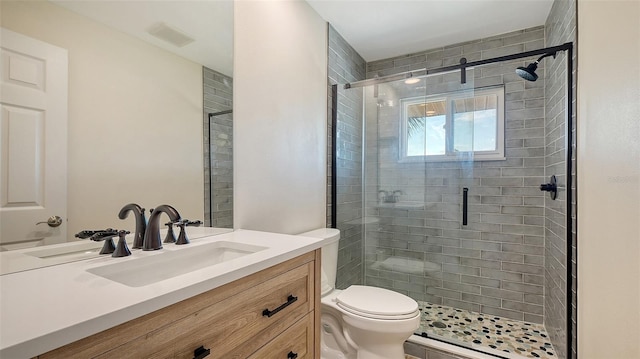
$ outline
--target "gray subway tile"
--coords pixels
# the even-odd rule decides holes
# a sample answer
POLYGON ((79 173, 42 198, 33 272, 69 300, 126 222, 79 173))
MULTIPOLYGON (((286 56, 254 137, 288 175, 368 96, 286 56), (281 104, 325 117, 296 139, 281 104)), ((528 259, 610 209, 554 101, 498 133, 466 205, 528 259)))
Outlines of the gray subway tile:
POLYGON ((515 291, 506 290, 502 289, 485 287, 482 287, 481 292, 482 295, 497 298, 510 300, 517 301, 523 301, 525 294, 515 291))
POLYGON ((524 263, 524 256, 521 254, 513 253, 509 253, 489 251, 482 251, 481 256, 482 259, 496 260, 503 261, 519 263, 524 263))
POLYGON ((526 274, 544 275, 544 267, 537 265, 528 265, 524 264, 514 263, 502 262, 502 270, 508 271, 526 274))
POLYGON ((544 251, 544 247, 538 246, 532 246, 520 244, 516 244, 502 243, 502 251, 507 252, 524 254, 537 255, 542 255, 544 251))
POLYGON ((502 262, 483 259, 465 258, 461 258, 460 263, 462 265, 472 267, 485 268, 500 269, 501 267, 501 263, 502 262))
POLYGON ((453 282, 446 281, 442 281, 442 285, 444 288, 456 291, 463 293, 480 294, 481 292, 481 287, 477 285, 473 285, 453 282))
MULTIPOLYGON (((521 273, 499 270, 484 268, 480 270, 482 277, 491 278, 499 281, 504 280, 514 282, 522 282, 524 275, 521 273)), ((509 289, 507 288, 503 287, 505 289, 509 289)))
POLYGON ((498 308, 484 305, 480 308, 483 313, 494 315, 501 317, 522 321, 524 318, 524 313, 517 311, 498 308))
POLYGON ((502 308, 524 312, 541 315, 543 314, 543 309, 542 305, 531 304, 525 303, 506 300, 502 300, 502 308))
POLYGON ((502 283, 502 289, 517 291, 524 293, 543 295, 543 286, 538 285, 534 285, 522 283, 508 282, 506 281, 502 283))
POLYGON ((443 264, 443 271, 449 273, 457 274, 461 274, 475 276, 479 276, 480 274, 480 270, 479 268, 469 267, 459 265, 451 264, 443 264))
POLYGON ((460 280, 463 283, 481 285, 479 286, 488 287, 499 288, 501 284, 501 281, 492 277, 488 278, 470 275, 461 275, 460 280))

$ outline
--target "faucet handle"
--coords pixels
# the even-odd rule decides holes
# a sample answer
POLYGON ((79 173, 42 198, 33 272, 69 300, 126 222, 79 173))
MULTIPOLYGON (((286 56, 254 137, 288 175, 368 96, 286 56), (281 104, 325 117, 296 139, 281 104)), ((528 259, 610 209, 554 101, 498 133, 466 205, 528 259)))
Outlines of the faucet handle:
POLYGON ((188 226, 200 226, 203 222, 200 220, 191 221, 187 219, 182 219, 182 220, 172 223, 180 227, 180 233, 177 240, 176 239, 175 244, 179 245, 186 244, 190 243, 186 233, 186 229, 184 229, 188 226))
POLYGON ((88 235, 90 231, 92 233, 89 237, 84 237, 91 240, 96 241, 104 241, 103 246, 99 254, 110 254, 114 252, 116 248, 113 241, 113 237, 117 236, 117 231, 113 229, 109 228, 104 230, 88 231, 83 231, 78 234, 88 235))
POLYGON ((188 226, 200 226, 203 222, 200 220, 191 221, 187 220, 183 220, 186 221, 185 225, 188 226))
POLYGON ((88 237, 90 240, 97 241, 102 241, 107 239, 112 238, 118 235, 118 231, 114 229, 110 228, 106 228, 108 229, 95 231, 92 235, 88 237))
POLYGON ((116 247, 113 241, 113 238, 109 238, 105 240, 102 248, 99 254, 111 254, 115 252, 116 247))
POLYGON ((121 231, 118 231, 119 240, 116 248, 112 255, 112 257, 122 257, 131 255, 131 252, 128 247, 126 241, 126 235, 130 233, 130 231, 123 230, 119 230, 121 231))
POLYGON ((185 227, 189 225, 189 220, 185 219, 180 221, 176 225, 181 228, 180 229, 180 233, 177 240, 175 244, 177 245, 181 245, 190 243, 186 233, 185 227))
POLYGON ((106 230, 83 230, 74 235, 75 237, 76 238, 85 239, 89 238, 95 234, 99 232, 103 232, 106 230))
POLYGON ((164 224, 169 227, 168 228, 167 234, 163 242, 164 243, 175 243, 176 241, 175 233, 174 233, 173 229, 173 225, 176 224, 180 223, 180 221, 177 221, 173 222, 168 222, 164 224))

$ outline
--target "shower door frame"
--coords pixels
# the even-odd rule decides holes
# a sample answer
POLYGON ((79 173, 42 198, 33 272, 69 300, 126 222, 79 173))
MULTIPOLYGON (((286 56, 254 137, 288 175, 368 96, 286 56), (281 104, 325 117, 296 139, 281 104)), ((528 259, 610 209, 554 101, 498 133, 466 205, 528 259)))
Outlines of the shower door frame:
MULTIPOLYGON (((573 266, 574 255, 573 250, 573 238, 575 233, 576 237, 575 247, 577 252, 577 233, 573 226, 573 205, 574 201, 573 194, 574 187, 573 168, 573 100, 574 96, 573 77, 573 42, 568 42, 561 45, 509 55, 469 62, 464 57, 460 59, 460 64, 433 69, 421 69, 383 77, 344 84, 344 89, 348 89, 384 83, 413 77, 416 72, 421 76, 461 70, 461 83, 466 83, 466 68, 540 55, 551 54, 567 51, 567 93, 566 157, 566 201, 567 205, 566 214, 566 330, 566 339, 567 357, 570 357, 573 350, 573 328, 572 324, 573 318, 573 276, 577 277, 577 273, 574 273, 573 266)), ((338 85, 332 85, 331 95, 332 103, 332 135, 331 147, 332 151, 331 176, 331 228, 337 228, 337 135, 337 127, 338 85)))

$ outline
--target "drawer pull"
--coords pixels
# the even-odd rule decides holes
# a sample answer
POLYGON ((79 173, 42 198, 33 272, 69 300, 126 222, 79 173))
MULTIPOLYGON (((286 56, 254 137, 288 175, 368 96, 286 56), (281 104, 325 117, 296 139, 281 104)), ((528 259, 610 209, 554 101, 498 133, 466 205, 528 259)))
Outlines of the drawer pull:
POLYGON ((194 350, 194 358, 192 359, 201 359, 207 357, 210 353, 211 352, 210 349, 205 349, 204 346, 201 346, 194 350))
POLYGON ((287 359, 296 359, 298 356, 298 354, 291 351, 290 351, 287 356, 287 359))
POLYGON ((281 305, 272 311, 268 309, 264 309, 262 315, 265 316, 270 317, 274 315, 288 306, 295 302, 298 298, 292 295, 288 295, 287 302, 281 305))

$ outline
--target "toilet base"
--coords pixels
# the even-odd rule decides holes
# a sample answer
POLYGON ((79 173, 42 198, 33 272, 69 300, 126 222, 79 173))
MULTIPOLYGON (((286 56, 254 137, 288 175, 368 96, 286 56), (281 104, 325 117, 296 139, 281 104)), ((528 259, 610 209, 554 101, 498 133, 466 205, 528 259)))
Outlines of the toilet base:
POLYGON ((404 342, 418 328, 420 319, 420 312, 416 311, 415 316, 410 318, 390 321, 359 316, 345 311, 339 308, 333 299, 338 295, 340 291, 336 291, 323 297, 321 301, 321 359, 405 359, 404 342))
POLYGON ((342 323, 335 315, 340 313, 327 314, 332 311, 326 307, 321 317, 321 359, 357 359, 357 351, 348 343, 344 337, 342 323))

